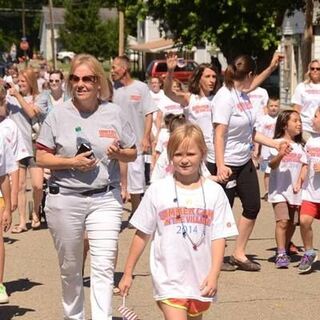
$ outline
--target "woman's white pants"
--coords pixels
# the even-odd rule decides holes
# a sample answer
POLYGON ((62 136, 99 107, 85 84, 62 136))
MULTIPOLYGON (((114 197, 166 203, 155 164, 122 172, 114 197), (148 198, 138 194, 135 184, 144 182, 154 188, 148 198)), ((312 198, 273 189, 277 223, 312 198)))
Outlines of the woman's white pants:
POLYGON ((73 320, 85 320, 84 305, 84 296, 82 272, 83 258, 83 247, 84 231, 87 231, 89 240, 91 263, 91 306, 92 320, 112 320, 112 305, 114 264, 117 252, 117 242, 121 225, 122 203, 119 189, 114 189, 106 193, 101 193, 90 196, 83 196, 79 194, 68 195, 64 194, 48 194, 46 202, 46 215, 48 224, 58 255, 61 274, 62 288, 62 298, 64 313, 64 319, 73 320))

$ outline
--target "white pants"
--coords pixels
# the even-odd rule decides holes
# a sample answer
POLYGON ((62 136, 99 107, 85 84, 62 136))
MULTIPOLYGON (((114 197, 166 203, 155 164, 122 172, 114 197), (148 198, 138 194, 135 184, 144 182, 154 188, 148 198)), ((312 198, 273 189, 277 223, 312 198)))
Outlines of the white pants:
POLYGON ((48 224, 58 255, 61 274, 62 288, 62 298, 64 313, 64 319, 71 320, 85 320, 84 305, 84 297, 82 271, 83 259, 83 247, 84 231, 87 230, 90 248, 91 266, 91 302, 92 320, 112 320, 112 299, 114 263, 116 257, 118 237, 121 225, 122 203, 119 189, 115 189, 107 193, 96 194, 91 196, 52 194, 48 194, 45 210, 48 224))
POLYGON ((127 189, 130 194, 141 194, 145 192, 145 166, 144 155, 139 153, 135 161, 131 162, 128 163, 128 171, 127 175, 128 185, 127 189))

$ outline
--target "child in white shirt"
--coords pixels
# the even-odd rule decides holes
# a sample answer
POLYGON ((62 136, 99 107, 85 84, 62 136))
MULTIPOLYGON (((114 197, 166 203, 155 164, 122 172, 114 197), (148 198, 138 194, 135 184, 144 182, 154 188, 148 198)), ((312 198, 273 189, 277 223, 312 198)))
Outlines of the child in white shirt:
MULTIPOLYGON (((280 102, 279 98, 271 97, 268 101, 266 109, 267 110, 267 114, 261 116, 257 122, 258 124, 256 128, 256 131, 261 133, 265 136, 270 137, 268 138, 273 138, 276 120, 278 115, 280 111, 280 102)), ((268 164, 270 153, 270 148, 264 145, 256 144, 254 152, 254 158, 259 159, 260 169, 264 174, 263 182, 264 186, 265 192, 261 199, 267 201, 268 195, 268 189, 270 173, 270 168, 268 164)))
POLYGON ((279 151, 269 149, 272 157, 268 164, 271 168, 269 186, 269 192, 268 201, 272 203, 275 214, 276 223, 275 234, 277 246, 277 253, 275 263, 277 268, 288 268, 290 260, 286 251, 288 247, 298 221, 298 212, 301 201, 301 182, 300 171, 302 167, 306 162, 306 155, 303 148, 304 142, 302 136, 302 125, 300 116, 298 112, 291 110, 284 110, 279 115, 276 124, 274 138, 284 140, 290 144, 281 144, 279 151))
POLYGON ((310 271, 313 263, 317 260, 317 255, 313 245, 313 235, 312 224, 315 219, 320 219, 320 110, 319 106, 315 113, 312 127, 315 133, 308 139, 305 148, 307 154, 308 164, 309 165, 301 169, 301 176, 304 181, 302 196, 302 201, 300 213, 300 230, 304 248, 304 254, 300 262, 298 269, 299 273, 306 273, 310 271))
POLYGON ((153 183, 146 192, 141 203, 130 222, 137 230, 132 242, 125 268, 123 277, 120 282, 119 287, 122 295, 127 295, 132 283, 133 270, 149 239, 152 241, 151 245, 150 264, 154 290, 154 296, 166 320, 185 319, 196 316, 200 320, 203 312, 207 310, 215 299, 217 291, 217 283, 224 254, 225 238, 236 235, 237 229, 230 206, 222 188, 216 183, 203 177, 200 173, 200 166, 206 156, 207 150, 202 131, 198 126, 191 124, 185 124, 175 129, 171 135, 167 146, 168 156, 174 168, 174 176, 170 175, 153 183))

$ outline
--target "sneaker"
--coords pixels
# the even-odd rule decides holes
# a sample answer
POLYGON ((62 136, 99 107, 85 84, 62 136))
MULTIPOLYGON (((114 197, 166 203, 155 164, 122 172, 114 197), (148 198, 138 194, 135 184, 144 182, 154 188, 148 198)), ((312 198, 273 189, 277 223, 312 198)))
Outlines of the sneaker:
POLYGON ((299 265, 298 268, 299 273, 305 273, 311 270, 312 265, 317 259, 317 254, 311 255, 304 254, 303 257, 302 257, 299 265))
POLYGON ((0 303, 2 304, 7 303, 9 302, 9 298, 7 294, 5 286, 2 284, 0 284, 0 303))
POLYGON ((290 260, 286 253, 282 254, 278 254, 276 257, 275 264, 277 269, 278 268, 288 268, 289 264, 290 264, 290 260))

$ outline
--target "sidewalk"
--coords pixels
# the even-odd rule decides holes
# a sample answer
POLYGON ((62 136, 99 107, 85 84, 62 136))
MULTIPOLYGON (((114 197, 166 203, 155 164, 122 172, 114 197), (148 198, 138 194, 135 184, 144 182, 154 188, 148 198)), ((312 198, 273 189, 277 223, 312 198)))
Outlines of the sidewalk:
MULTIPOLYGON (((320 275, 320 261, 314 264, 315 271, 307 275, 299 275, 297 271, 298 257, 293 257, 289 270, 278 270, 274 268, 273 257, 275 252, 274 229, 274 218, 271 206, 262 200, 262 208, 253 234, 249 243, 247 253, 256 255, 256 259, 262 266, 261 272, 253 273, 238 271, 229 273, 224 271, 221 275, 219 285, 219 300, 204 317, 205 320, 213 319, 226 320, 279 320, 288 319, 292 320, 319 319, 320 309, 319 301, 320 275)), ((17 235, 8 233, 5 238, 6 254, 5 282, 10 298, 10 303, 6 305, 0 305, 0 320, 18 319, 29 320, 59 320, 63 318, 60 297, 61 290, 57 258, 49 231, 44 228, 38 231, 30 231, 17 235)), ((134 284, 126 304, 134 309, 141 319, 148 320, 158 320, 163 319, 152 297, 152 288, 148 265, 148 250, 146 250, 136 268, 134 284)), ((121 273, 134 230, 124 229, 120 235, 119 250, 119 257, 116 275, 117 280, 121 277, 121 273)), ((90 319, 89 292, 89 265, 87 260, 84 279, 86 300, 87 319, 90 319)), ((317 249, 320 245, 320 223, 315 220, 314 231, 314 242, 317 249)), ((122 320, 116 309, 122 302, 121 297, 114 297, 114 320, 122 320)), ((299 227, 293 239, 296 244, 301 245, 299 227)), ((237 218, 241 212, 238 200, 233 210, 237 218)), ((228 256, 232 250, 235 241, 230 240, 226 249, 228 256)), ((128 216, 128 212, 124 211, 124 221, 128 216)))

